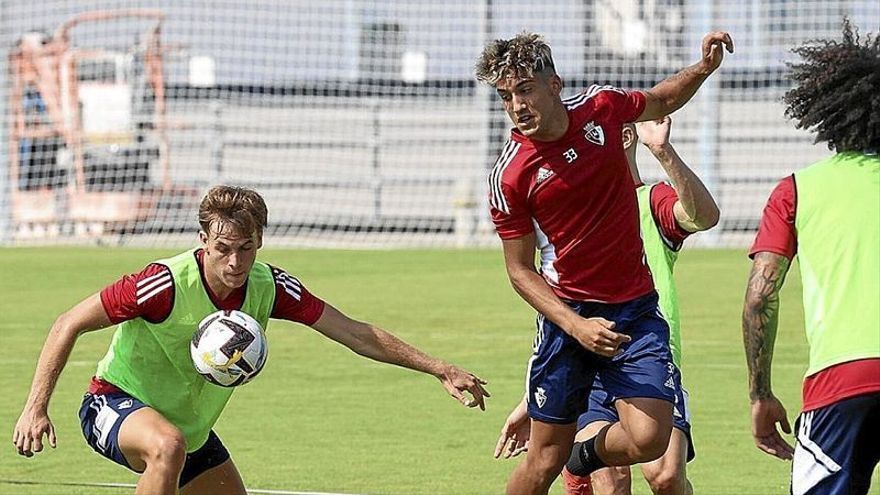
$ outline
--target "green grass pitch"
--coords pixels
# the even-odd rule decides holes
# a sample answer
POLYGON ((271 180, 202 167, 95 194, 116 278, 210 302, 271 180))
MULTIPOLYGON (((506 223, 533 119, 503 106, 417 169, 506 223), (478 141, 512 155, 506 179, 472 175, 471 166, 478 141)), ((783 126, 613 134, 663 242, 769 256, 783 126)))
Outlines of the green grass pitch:
MULTIPOLYGON (((263 251, 260 259, 280 266, 299 277, 309 289, 353 317, 374 322, 428 352, 465 367, 488 380, 492 395, 486 412, 465 409, 448 397, 434 378, 363 359, 305 327, 276 321, 269 325, 270 353, 267 367, 258 379, 237 391, 215 429, 228 446, 249 487, 276 490, 412 495, 503 493, 504 482, 517 461, 493 460, 491 454, 503 420, 522 395, 525 367, 534 333, 534 313, 514 294, 505 277, 500 250, 432 251, 263 251)), ((58 384, 49 410, 58 434, 58 447, 28 459, 17 456, 9 440, 27 393, 38 354, 54 317, 87 295, 153 259, 170 255, 173 251, 84 248, 0 250, 0 337, 4 356, 0 368, 0 433, 8 441, 0 453, 0 494, 72 494, 131 493, 132 489, 78 488, 50 483, 136 482, 136 476, 93 453, 82 440, 76 413, 85 387, 112 334, 112 329, 86 334, 79 341, 58 384), (8 479, 48 483, 41 485, 12 485, 8 479)), ((743 251, 684 251, 677 269, 683 315, 684 381, 691 394, 691 407, 698 455, 688 471, 698 494, 786 494, 789 464, 762 454, 753 446, 749 430, 746 372, 741 342, 740 313, 749 263, 743 251)), ((792 423, 800 405, 800 383, 807 359, 798 274, 793 270, 784 290, 773 374, 775 392, 786 404, 792 423)), ((635 474, 634 493, 649 493, 639 474, 635 474)))

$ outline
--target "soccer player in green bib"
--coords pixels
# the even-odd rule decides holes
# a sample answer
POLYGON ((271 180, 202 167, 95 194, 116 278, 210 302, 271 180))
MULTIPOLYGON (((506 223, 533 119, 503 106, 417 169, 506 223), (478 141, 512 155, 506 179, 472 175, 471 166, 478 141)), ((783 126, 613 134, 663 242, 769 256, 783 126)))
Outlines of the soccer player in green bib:
POLYGON ((750 256, 754 259, 743 308, 742 327, 748 367, 753 439, 759 449, 778 458, 792 460, 791 495, 868 494, 872 473, 880 460, 880 155, 880 34, 861 37, 846 19, 841 40, 818 40, 793 50, 804 59, 791 66, 791 77, 797 86, 785 95, 786 115, 796 121, 798 127, 817 132, 816 142, 824 142, 836 153, 783 179, 770 195, 750 256), (803 405, 795 425, 794 448, 778 432, 792 433, 785 408, 772 392, 771 367, 778 322, 780 290, 795 254, 798 259, 803 288, 803 301, 809 361, 802 387, 803 405))
POLYGON ((53 448, 56 443, 55 431, 48 414, 48 402, 77 338, 83 333, 118 324, 109 351, 99 363, 79 413, 85 439, 100 455, 141 474, 135 493, 142 495, 184 494, 247 495, 243 481, 226 448, 212 429, 234 390, 211 384, 197 373, 191 361, 189 343, 198 324, 204 317, 219 310, 241 310, 254 318, 265 328, 270 318, 301 322, 365 357, 435 375, 450 395, 469 407, 484 408, 485 382, 472 374, 426 354, 377 327, 350 318, 306 290, 302 283, 284 270, 256 260, 267 221, 267 208, 261 195, 244 187, 216 186, 209 191, 200 204, 199 215, 201 247, 150 264, 140 272, 125 276, 59 316, 51 329, 39 359, 28 399, 14 430, 13 441, 19 454, 29 457, 42 450, 44 434, 53 448))
MULTIPOLYGON (((686 463, 694 457, 687 404, 687 393, 682 385, 680 372, 681 350, 680 317, 673 269, 684 240, 693 233, 706 230, 718 224, 719 210, 711 194, 699 178, 682 160, 669 142, 671 119, 666 117, 661 120, 628 124, 623 127, 623 145, 636 188, 645 253, 659 298, 659 307, 670 328, 670 346, 675 367, 669 387, 675 390, 673 430, 667 450, 659 459, 641 465, 642 472, 655 494, 692 495, 692 488, 686 476, 686 463), (636 149, 639 138, 663 167, 672 183, 643 184, 637 166, 636 149)), ((575 476, 566 469, 563 473, 566 495, 619 495, 631 493, 630 466, 602 468, 587 476, 575 476)), ((616 398, 610 395, 597 375, 590 392, 588 410, 578 418, 577 441, 589 438, 619 419, 613 404, 616 398)), ((524 449, 529 434, 524 401, 510 416, 502 431, 495 455, 515 455, 524 449)))

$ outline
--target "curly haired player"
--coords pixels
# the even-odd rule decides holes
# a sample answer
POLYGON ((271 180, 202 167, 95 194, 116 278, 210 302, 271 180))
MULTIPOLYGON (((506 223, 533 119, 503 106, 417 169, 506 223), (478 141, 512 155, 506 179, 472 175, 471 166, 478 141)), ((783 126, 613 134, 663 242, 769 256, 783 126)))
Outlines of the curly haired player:
POLYGON ((804 60, 791 66, 791 78, 798 85, 785 95, 786 115, 796 121, 797 127, 816 131, 816 142, 825 142, 835 154, 782 180, 772 193, 765 208, 757 237, 750 251, 753 262, 742 315, 743 336, 748 367, 753 437, 758 449, 782 459, 792 459, 791 488, 792 495, 867 494, 872 473, 880 458, 880 340, 880 132, 880 35, 861 37, 848 20, 844 20, 842 40, 818 40, 794 49, 804 60), (803 408, 795 425, 796 444, 793 449, 777 430, 777 422, 785 433, 792 433, 784 407, 771 390, 771 366, 779 313, 779 293, 795 254, 799 261, 810 363, 803 384, 803 408))

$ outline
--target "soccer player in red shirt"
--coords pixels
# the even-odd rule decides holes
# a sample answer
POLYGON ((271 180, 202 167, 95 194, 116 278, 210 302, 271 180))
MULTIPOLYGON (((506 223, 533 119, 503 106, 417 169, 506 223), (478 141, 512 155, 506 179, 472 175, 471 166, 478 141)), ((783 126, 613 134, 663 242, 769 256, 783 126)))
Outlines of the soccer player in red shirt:
POLYGON ((665 453, 672 430, 672 387, 667 386, 674 368, 669 349, 669 327, 657 309, 657 298, 642 249, 637 202, 621 140, 624 123, 662 118, 684 105, 722 61, 724 48, 734 49, 729 34, 715 31, 703 38, 701 60, 643 93, 598 86, 570 98, 561 99, 562 81, 556 72, 550 48, 537 33, 523 33, 509 40, 497 40, 486 46, 477 64, 477 79, 495 88, 514 127, 489 177, 490 206, 495 227, 501 237, 508 275, 515 290, 538 312, 538 332, 527 370, 527 409, 532 420, 529 454, 511 475, 507 494, 544 494, 565 464, 574 475, 583 476, 603 467, 652 461, 665 453), (593 376, 598 373, 613 396, 621 419, 572 450, 578 416, 584 411, 593 376), (535 266, 535 249, 541 253, 540 273, 535 266))
POLYGON ((93 449, 114 462, 141 474, 135 494, 150 495, 181 494, 246 495, 243 481, 225 446, 211 429, 226 402, 204 400, 222 391, 199 376, 190 360, 189 343, 199 321, 210 313, 191 314, 208 305, 220 310, 238 310, 248 305, 262 311, 266 318, 284 319, 307 325, 365 357, 435 375, 449 394, 467 406, 484 408, 485 382, 470 373, 425 354, 374 325, 352 319, 307 291, 300 281, 285 271, 256 260, 267 218, 266 204, 257 192, 240 187, 216 186, 207 193, 199 208, 201 247, 149 265, 138 273, 124 277, 60 315, 51 329, 39 359, 28 399, 14 430, 13 441, 19 454, 29 457, 42 450, 44 434, 54 449, 56 441, 54 427, 48 415, 48 401, 77 338, 83 333, 119 324, 112 346, 91 383, 80 410, 84 436, 93 449), (161 388, 168 383, 179 384, 182 393, 173 395, 161 388), (128 385, 103 379, 101 369, 124 380, 128 385))
MULTIPOLYGON (((687 238, 695 232, 707 230, 718 223, 719 210, 711 194, 699 178, 682 160, 669 142, 671 118, 665 119, 624 125, 622 140, 636 190, 647 196, 647 201, 639 203, 642 230, 648 263, 653 273, 662 311, 670 326, 670 347, 673 353, 673 361, 678 369, 682 350, 677 292, 672 275, 678 252, 687 238), (661 182, 645 186, 641 179, 636 158, 636 145, 639 140, 648 147, 669 176, 671 183, 661 182)), ((642 471, 653 492, 658 495, 684 495, 694 493, 686 474, 686 465, 695 455, 691 434, 688 395, 682 384, 680 370, 676 369, 673 378, 675 390, 673 429, 667 450, 659 459, 641 465, 642 471)), ((563 470, 566 495, 610 494, 623 495, 631 493, 631 474, 629 465, 600 469, 588 476, 578 477, 563 470)), ((576 440, 583 441, 593 436, 605 426, 619 419, 614 405, 615 397, 609 396, 598 376, 590 393, 588 410, 579 417, 576 440)), ((529 420, 524 401, 509 416, 499 438, 495 453, 496 459, 503 453, 506 458, 527 450, 529 420)))

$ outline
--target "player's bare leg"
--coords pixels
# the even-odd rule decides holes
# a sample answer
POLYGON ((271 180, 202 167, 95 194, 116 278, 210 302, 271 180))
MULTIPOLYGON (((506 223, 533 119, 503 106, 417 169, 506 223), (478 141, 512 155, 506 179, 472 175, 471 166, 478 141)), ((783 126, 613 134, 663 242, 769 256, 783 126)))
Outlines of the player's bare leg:
POLYGON ((663 455, 667 449, 672 430, 673 406, 671 402, 659 399, 647 398, 630 398, 615 400, 615 407, 621 420, 599 434, 596 444, 596 451, 599 457, 606 465, 622 466, 653 461, 663 455))
POLYGON ((686 469, 688 450, 688 439, 684 432, 674 427, 670 440, 668 448, 662 457, 654 461, 642 465, 642 471, 652 490, 655 495, 693 495, 693 488, 686 474, 686 469))
POLYGON ((240 474, 233 462, 231 458, 221 464, 202 473, 181 488, 180 495, 248 495, 240 474))
POLYGON ((663 455, 667 448, 672 428, 672 403, 661 399, 632 398, 616 400, 615 406, 621 421, 603 427, 596 436, 585 441, 577 443, 566 466, 571 473, 580 476, 588 475, 601 468, 611 466, 624 466, 652 461, 663 455))
POLYGON ((569 457, 576 430, 576 423, 561 425, 532 420, 528 452, 524 461, 516 467, 507 484, 507 495, 542 495, 547 493, 554 479, 558 476, 569 457))
MULTIPOLYGON (((597 470, 590 475, 584 476, 578 476, 566 472, 566 495, 581 495, 582 491, 579 486, 591 484, 593 495, 631 495, 631 471, 629 466, 615 466, 597 470), (569 480, 572 487, 569 487, 569 480)), ((594 421, 576 433, 575 441, 581 442, 597 435, 601 429, 612 424, 605 421, 594 421)))
POLYGON ((135 495, 174 495, 178 493, 179 477, 186 459, 186 442, 181 432, 153 408, 145 407, 130 414, 120 426, 118 437, 119 446, 128 462, 135 470, 143 473, 137 484, 135 495))

